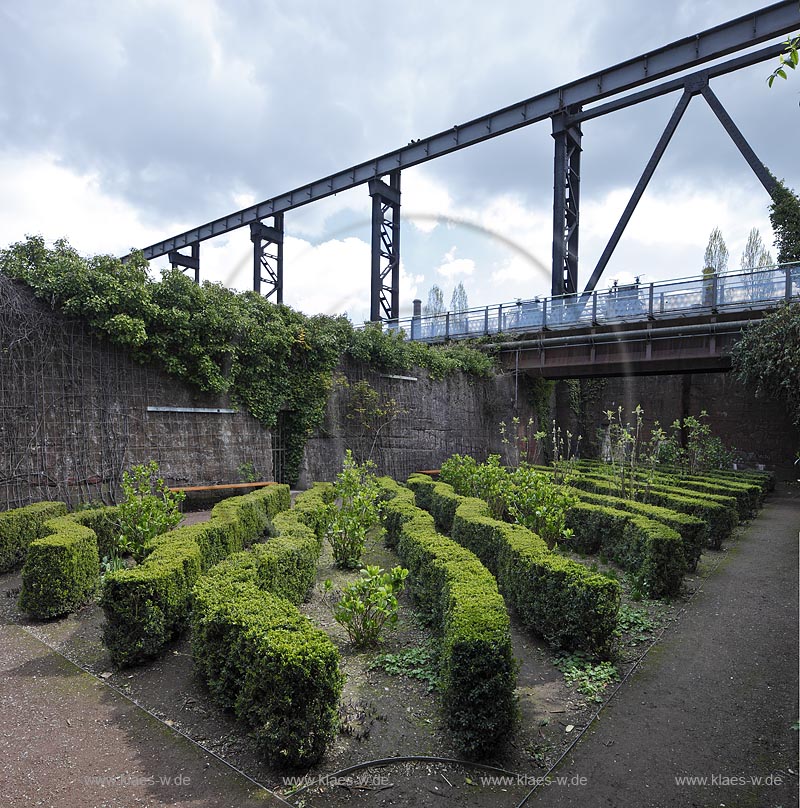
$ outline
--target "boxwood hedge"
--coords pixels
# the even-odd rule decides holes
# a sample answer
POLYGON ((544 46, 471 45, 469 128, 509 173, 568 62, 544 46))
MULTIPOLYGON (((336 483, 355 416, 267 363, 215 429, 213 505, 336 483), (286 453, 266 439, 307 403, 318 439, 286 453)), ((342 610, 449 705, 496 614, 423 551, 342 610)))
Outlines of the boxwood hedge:
POLYGON ((69 613, 94 595, 99 584, 99 561, 96 535, 91 529, 78 523, 68 515, 46 521, 42 528, 44 536, 33 541, 29 546, 22 574, 22 590, 19 605, 37 619, 45 619, 69 613))
POLYGON ((500 589, 528 628, 541 636, 554 648, 580 649, 599 656, 608 656, 612 652, 620 598, 620 584, 581 565, 552 553, 542 539, 528 529, 492 518, 488 506, 483 500, 458 496, 450 485, 436 482, 426 475, 412 475, 407 485, 415 494, 417 504, 432 513, 437 527, 450 533, 453 539, 474 553, 496 577, 500 589))
POLYGON ((152 539, 145 548, 147 554, 143 562, 134 568, 113 572, 106 576, 101 602, 106 618, 103 637, 114 664, 121 667, 140 663, 157 655, 163 647, 185 628, 189 616, 191 591, 201 572, 258 539, 265 531, 271 518, 291 505, 288 485, 273 485, 244 496, 230 498, 219 503, 213 508, 210 521, 176 529, 152 539))
MULTIPOLYGON (((736 510, 719 503, 697 496, 691 496, 672 490, 663 490, 655 488, 649 492, 648 503, 696 516, 707 524, 709 546, 718 550, 723 541, 729 537, 738 522, 736 510)), ((579 475, 570 481, 573 487, 599 494, 616 495, 617 487, 614 482, 604 476, 579 475)))
POLYGON ((30 543, 42 536, 43 525, 46 521, 55 517, 66 515, 67 507, 65 503, 46 501, 19 508, 0 512, 0 573, 11 571, 23 563, 30 543))
POLYGON ((436 531, 433 517, 415 505, 413 493, 386 477, 380 480, 385 497, 384 516, 388 543, 396 548, 403 562, 410 570, 409 579, 411 590, 422 607, 430 611, 442 636, 443 707, 447 725, 461 751, 470 758, 486 756, 510 735, 515 717, 515 662, 513 657, 508 614, 494 578, 473 553, 436 531))
POLYGON ((674 595, 680 590, 682 579, 687 567, 682 540, 679 533, 666 525, 638 514, 585 502, 580 502, 567 509, 565 525, 573 530, 573 536, 563 542, 567 546, 590 553, 601 552, 625 569, 635 573, 640 580, 648 596, 657 598, 674 595))
POLYGON ((573 489, 574 494, 584 502, 638 514, 666 525, 678 532, 681 538, 688 571, 694 571, 707 541, 708 528, 705 522, 696 516, 659 506, 578 489, 573 489))
MULTIPOLYGON (((196 669, 208 686, 216 702, 231 710, 252 729, 256 743, 271 764, 283 767, 308 766, 319 760, 336 733, 338 701, 343 682, 337 650, 325 633, 313 627, 291 602, 265 587, 277 585, 285 591, 279 575, 275 575, 288 553, 277 552, 270 555, 260 547, 256 552, 238 554, 216 565, 195 583, 192 619, 192 646, 196 669)), ((307 536, 297 542, 306 546, 316 540, 307 536)), ((295 587, 291 595, 299 596, 302 587, 295 587)))

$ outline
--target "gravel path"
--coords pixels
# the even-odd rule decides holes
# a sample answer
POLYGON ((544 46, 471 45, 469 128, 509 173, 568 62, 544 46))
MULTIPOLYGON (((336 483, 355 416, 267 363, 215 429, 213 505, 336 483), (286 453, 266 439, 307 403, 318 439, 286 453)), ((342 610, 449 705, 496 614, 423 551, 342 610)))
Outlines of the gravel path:
POLYGON ((182 806, 197 808, 229 808, 234 805, 244 808, 281 805, 231 769, 44 645, 18 625, 0 625, 0 804, 8 808, 39 806, 66 808, 116 808, 182 806))
POLYGON ((605 709, 599 720, 553 775, 569 785, 550 784, 537 790, 527 804, 531 808, 558 806, 636 806, 640 808, 709 808, 753 806, 760 808, 787 808, 798 805, 798 732, 793 726, 798 719, 798 531, 800 527, 800 490, 783 486, 770 497, 765 508, 728 552, 720 567, 706 580, 682 616, 605 709))

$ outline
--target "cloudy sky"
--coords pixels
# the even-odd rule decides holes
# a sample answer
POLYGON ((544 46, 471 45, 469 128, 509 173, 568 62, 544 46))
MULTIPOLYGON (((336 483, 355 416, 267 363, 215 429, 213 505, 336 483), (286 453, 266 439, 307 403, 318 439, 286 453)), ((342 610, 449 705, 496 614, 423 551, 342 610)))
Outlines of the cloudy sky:
MULTIPOLYGON (((699 0, 667 2, 564 0, 558 4, 512 0, 454 3, 299 0, 120 0, 102 3, 73 0, 0 1, 0 248, 37 232, 49 240, 64 237, 83 253, 126 253, 424 137, 753 10, 757 0, 699 0)), ((403 172, 401 314, 437 282, 448 300, 453 286, 462 280, 473 306, 549 293, 552 221, 552 139, 547 121, 403 172)), ((698 274, 710 229, 721 227, 735 268, 751 226, 771 245, 766 195, 703 100, 695 97, 599 286, 637 274, 647 281, 698 274)), ((309 313, 347 313, 358 322, 369 310, 369 195, 362 187, 286 214, 285 301, 309 313)), ((581 197, 581 280, 586 282, 675 104, 673 95, 584 124, 581 197)), ((769 63, 715 80, 711 85, 767 167, 794 187, 800 185, 796 140, 800 111, 800 75, 767 89, 769 63)), ((245 229, 202 245, 202 277, 245 289, 251 281, 252 249, 245 229)))

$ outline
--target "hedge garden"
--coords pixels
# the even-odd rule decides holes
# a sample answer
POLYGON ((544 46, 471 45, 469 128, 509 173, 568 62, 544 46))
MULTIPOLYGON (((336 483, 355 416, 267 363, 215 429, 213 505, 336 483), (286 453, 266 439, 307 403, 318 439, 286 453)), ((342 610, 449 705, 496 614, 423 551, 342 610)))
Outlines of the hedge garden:
MULTIPOLYGON (((488 759, 513 735, 517 714, 517 663, 512 645, 511 616, 556 652, 580 653, 593 660, 614 660, 619 633, 622 584, 586 561, 596 556, 629 576, 646 598, 672 598, 680 593, 684 574, 695 570, 704 549, 720 547, 740 520, 754 516, 774 484, 770 474, 714 471, 686 476, 668 469, 642 476, 638 498, 625 496, 608 465, 591 461, 572 462, 566 477, 552 467, 507 468, 456 456, 443 465, 440 475, 415 474, 403 485, 387 477, 374 480, 385 543, 407 569, 409 589, 418 610, 428 615, 439 646, 439 690, 442 718, 454 745, 470 759, 488 759), (525 513, 533 491, 539 499, 535 514, 525 513)), ((99 597, 105 620, 102 639, 117 667, 141 665, 160 656, 174 639, 190 628, 195 670, 214 701, 245 724, 264 758, 280 770, 319 762, 337 733, 338 707, 344 682, 339 649, 300 609, 315 583, 322 546, 342 494, 332 484, 322 482, 290 499, 289 487, 277 484, 217 503, 206 522, 169 530, 146 541, 137 563, 102 573, 100 559, 112 555, 119 523, 117 507, 68 512, 64 503, 44 502, 0 514, 0 572, 22 567, 21 607, 37 620, 62 616, 99 597)))

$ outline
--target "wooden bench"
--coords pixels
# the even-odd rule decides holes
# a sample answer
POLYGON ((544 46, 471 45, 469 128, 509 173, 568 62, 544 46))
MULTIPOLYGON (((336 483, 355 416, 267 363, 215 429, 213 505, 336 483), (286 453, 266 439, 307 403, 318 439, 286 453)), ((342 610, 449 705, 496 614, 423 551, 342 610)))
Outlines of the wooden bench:
POLYGON ((202 486, 172 487, 168 488, 172 492, 182 492, 186 493, 191 492, 224 490, 244 488, 259 488, 277 484, 273 481, 261 481, 263 482, 225 484, 202 486))
POLYGON ((237 492, 248 493, 253 490, 277 484, 273 481, 260 481, 262 482, 225 484, 214 485, 170 487, 169 490, 174 493, 181 492, 185 494, 184 507, 188 505, 193 509, 198 510, 204 509, 237 492))

